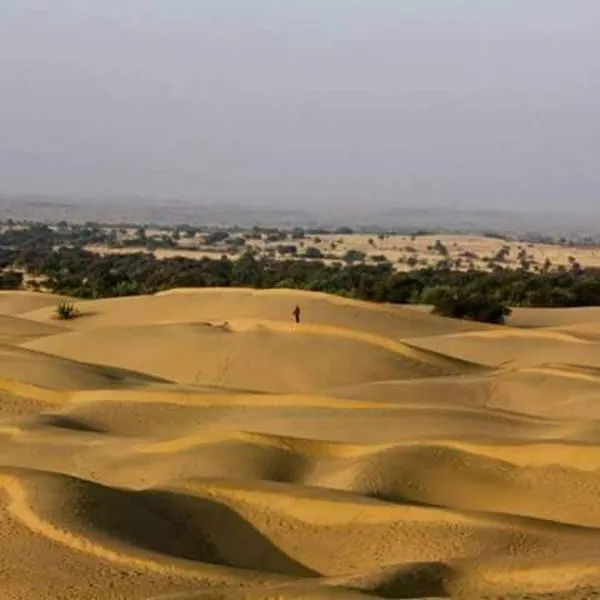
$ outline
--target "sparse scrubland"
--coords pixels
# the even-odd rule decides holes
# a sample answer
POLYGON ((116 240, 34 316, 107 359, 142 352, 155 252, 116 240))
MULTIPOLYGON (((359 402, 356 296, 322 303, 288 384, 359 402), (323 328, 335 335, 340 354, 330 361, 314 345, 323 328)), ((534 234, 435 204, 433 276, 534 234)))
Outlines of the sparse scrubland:
MULTIPOLYGON (((284 288, 324 292, 381 303, 430 305, 440 315, 502 324, 513 307, 578 307, 596 305, 600 298, 600 268, 583 266, 571 253, 563 264, 554 265, 548 257, 534 270, 530 252, 521 244, 514 257, 515 264, 510 262, 511 249, 504 240, 491 239, 502 245, 482 266, 475 266, 476 255, 471 251, 450 250, 454 245, 437 239, 426 247, 437 258, 435 264, 420 265, 416 248, 409 245, 407 251, 414 261, 406 260, 409 270, 399 269, 383 253, 370 262, 363 251, 351 248, 346 250, 341 259, 335 260, 309 245, 301 255, 292 241, 305 239, 307 234, 303 230, 238 233, 217 230, 203 235, 204 245, 228 243, 221 255, 190 257, 177 255, 161 258, 138 247, 136 252, 125 252, 125 247, 101 254, 93 244, 115 239, 119 230, 106 231, 96 226, 74 228, 62 223, 59 227, 35 226, 6 228, 0 237, 0 265, 5 271, 0 278, 0 289, 21 289, 27 277, 26 287, 79 298, 96 298, 149 294, 180 287, 250 287, 260 289, 284 288), (267 246, 245 245, 247 240, 264 240, 267 246), (236 249, 235 256, 230 251, 234 240, 245 242, 232 246, 236 249), (272 253, 270 242, 278 244, 272 253)), ((198 235, 194 230, 176 231, 162 235, 172 245, 184 235, 198 235)), ((134 237, 123 239, 139 244, 149 239, 145 229, 137 228, 134 237)), ((387 236, 381 234, 366 238, 366 245, 378 246, 387 236)), ((325 232, 312 241, 322 245, 325 232)), ((419 236, 411 235, 412 244, 418 244, 419 236)), ((338 236, 349 235, 344 229, 338 236)))
POLYGON ((0 595, 8 600, 223 599, 435 598, 584 600, 600 597, 600 307, 600 274, 574 261, 561 270, 427 268, 404 273, 386 262, 335 265, 320 260, 271 258, 246 252, 234 258, 158 258, 151 253, 101 254, 84 249, 90 237, 63 227, 59 236, 45 228, 4 232, 0 251, 4 288, 31 286, 46 291, 0 290, 0 595), (301 323, 293 323, 292 309, 302 307, 301 323))

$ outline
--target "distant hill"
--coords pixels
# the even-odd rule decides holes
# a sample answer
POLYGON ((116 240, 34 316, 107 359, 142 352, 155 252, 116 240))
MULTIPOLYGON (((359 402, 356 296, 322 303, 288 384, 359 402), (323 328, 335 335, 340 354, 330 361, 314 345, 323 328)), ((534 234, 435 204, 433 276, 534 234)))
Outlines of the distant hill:
POLYGON ((67 197, 47 195, 22 195, 0 194, 0 220, 34 220, 50 222, 66 221, 73 222, 101 221, 107 223, 138 223, 164 225, 175 225, 185 223, 192 225, 249 227, 254 225, 278 227, 337 227, 341 225, 372 230, 380 228, 410 231, 417 229, 454 232, 476 232, 491 231, 515 235, 538 233, 550 235, 596 235, 600 222, 600 215, 562 213, 524 212, 498 210, 475 210, 438 207, 401 207, 338 205, 315 207, 299 203, 295 208, 270 205, 216 204, 168 199, 153 199, 138 197, 67 197))

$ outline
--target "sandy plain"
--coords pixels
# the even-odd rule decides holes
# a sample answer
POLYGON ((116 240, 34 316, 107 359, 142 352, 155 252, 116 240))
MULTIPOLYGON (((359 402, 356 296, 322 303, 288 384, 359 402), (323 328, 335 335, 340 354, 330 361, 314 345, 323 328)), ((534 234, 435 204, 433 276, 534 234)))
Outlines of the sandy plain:
POLYGON ((30 292, 0 292, 0 597, 8 599, 136 599, 143 600, 353 598, 600 598, 600 309, 546 311, 516 310, 507 327, 450 320, 408 308, 378 305, 307 292, 208 289, 171 291, 152 296, 77 302, 81 317, 64 323, 55 319, 56 296, 30 292), (296 302, 302 307, 302 323, 292 323, 291 312, 296 302))
MULTIPOLYGON (((525 257, 532 271, 542 269, 548 260, 551 268, 561 267, 570 268, 574 260, 583 267, 600 268, 600 250, 593 246, 570 246, 512 241, 478 235, 441 234, 416 236, 393 235, 385 236, 381 240, 377 235, 359 234, 346 235, 334 234, 308 235, 302 240, 288 240, 281 242, 269 242, 262 240, 247 240, 246 247, 254 249, 261 255, 276 251, 278 246, 292 244, 297 246, 300 259, 307 247, 318 248, 325 257, 325 262, 330 263, 342 260, 348 251, 357 251, 365 254, 364 263, 372 263, 383 255, 399 272, 436 265, 445 257, 434 249, 436 242, 443 244, 451 260, 458 263, 459 268, 476 268, 480 270, 490 270, 490 261, 504 248, 508 249, 502 261, 495 263, 508 268, 521 267, 521 258, 525 257), (412 265, 410 259, 417 259, 412 265)), ((227 243, 217 247, 206 246, 203 242, 203 236, 199 233, 195 238, 180 240, 181 247, 174 249, 157 249, 152 252, 157 258, 163 259, 178 256, 199 259, 203 257, 218 258, 227 253, 227 243)), ((101 245, 93 245, 86 248, 91 251, 100 254, 140 252, 140 248, 111 248, 101 245)), ((147 230, 148 237, 160 238, 170 233, 165 230, 147 230)), ((131 238, 136 231, 131 230, 124 238, 131 238)))

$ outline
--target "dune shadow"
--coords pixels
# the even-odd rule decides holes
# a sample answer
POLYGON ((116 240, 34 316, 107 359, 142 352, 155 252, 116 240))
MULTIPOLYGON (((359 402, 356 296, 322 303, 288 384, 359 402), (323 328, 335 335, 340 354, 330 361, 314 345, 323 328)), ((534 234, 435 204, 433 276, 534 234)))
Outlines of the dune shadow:
POLYGON ((145 372, 104 365, 100 363, 72 361, 70 362, 76 362, 81 365, 98 369, 107 380, 115 382, 127 382, 130 386, 147 384, 151 383, 162 384, 173 384, 172 380, 156 376, 145 372))
POLYGON ((134 491, 118 490, 94 484, 85 484, 85 489, 78 502, 78 515, 96 530, 131 545, 172 557, 186 560, 295 577, 318 577, 321 575, 289 557, 243 517, 227 506, 209 499, 168 491, 134 491))
MULTIPOLYGON (((131 386, 137 385, 158 384, 174 384, 172 380, 140 371, 107 365, 100 363, 79 360, 65 357, 47 350, 41 350, 25 345, 18 348, 8 344, 0 344, 3 350, 5 349, 14 353, 18 350, 20 357, 53 361, 55 365, 71 366, 78 368, 83 368, 102 376, 109 382, 121 383, 126 382, 131 386)), ((45 336, 50 338, 54 336, 45 336)))
POLYGON ((443 563, 419 563, 400 568, 394 572, 383 576, 377 584, 365 592, 376 597, 398 600, 404 600, 424 598, 450 598, 447 586, 447 581, 452 575, 451 569, 443 563))
POLYGON ((37 417, 37 422, 42 425, 64 430, 101 434, 103 433, 107 433, 107 430, 84 422, 66 415, 58 413, 43 413, 37 417))
POLYGON ((363 496, 391 504, 397 504, 423 508, 444 509, 445 507, 412 498, 400 493, 391 492, 391 491, 376 490, 366 493, 362 493, 363 496))
MULTIPOLYGON (((84 318, 89 317, 93 317, 102 314, 100 311, 94 310, 81 309, 76 305, 77 310, 77 314, 73 318, 78 320, 84 318)), ((60 320, 56 315, 53 320, 60 320)))

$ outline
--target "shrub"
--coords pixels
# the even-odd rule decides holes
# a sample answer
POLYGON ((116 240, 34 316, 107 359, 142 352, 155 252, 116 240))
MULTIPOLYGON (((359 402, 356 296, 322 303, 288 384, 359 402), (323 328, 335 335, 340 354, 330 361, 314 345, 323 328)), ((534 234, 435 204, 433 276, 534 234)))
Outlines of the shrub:
POLYGON ((80 315, 73 303, 66 302, 62 302, 57 306, 56 311, 57 317, 61 320, 70 320, 80 315))

